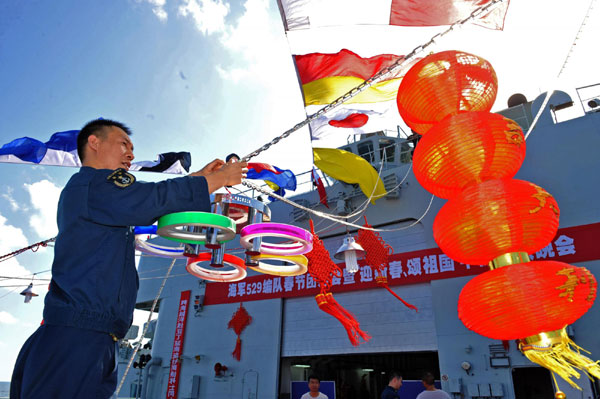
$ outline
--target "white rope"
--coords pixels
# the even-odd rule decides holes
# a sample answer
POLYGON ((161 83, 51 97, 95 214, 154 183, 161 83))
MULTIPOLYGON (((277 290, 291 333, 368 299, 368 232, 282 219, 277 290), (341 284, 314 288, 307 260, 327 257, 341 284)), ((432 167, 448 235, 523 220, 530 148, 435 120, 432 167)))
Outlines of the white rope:
POLYGON ((117 389, 114 396, 118 396, 119 393, 125 381, 127 375, 130 369, 134 359, 142 343, 142 339, 144 338, 149 327, 154 310, 162 292, 171 271, 174 266, 177 259, 173 259, 171 264, 167 271, 167 272, 157 293, 150 310, 147 322, 140 338, 134 349, 133 353, 130 359, 117 389))
POLYGON ((431 206, 434 198, 433 194, 425 212, 419 219, 410 225, 401 228, 391 229, 384 229, 370 228, 336 219, 329 214, 311 209, 303 206, 276 194, 268 191, 246 180, 243 180, 242 184, 252 189, 254 189, 264 194, 269 195, 283 202, 305 211, 305 212, 310 213, 318 217, 323 218, 351 227, 359 229, 382 232, 390 232, 403 230, 412 227, 421 221, 425 217, 431 206))

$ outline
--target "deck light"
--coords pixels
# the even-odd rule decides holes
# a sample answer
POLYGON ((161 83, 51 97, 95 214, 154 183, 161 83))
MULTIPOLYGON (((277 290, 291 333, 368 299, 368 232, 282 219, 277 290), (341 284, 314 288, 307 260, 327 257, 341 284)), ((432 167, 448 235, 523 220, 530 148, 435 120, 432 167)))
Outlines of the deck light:
POLYGON ((363 257, 365 253, 364 249, 360 244, 356 243, 353 237, 348 234, 344 239, 344 241, 334 256, 334 258, 340 260, 344 260, 346 267, 347 272, 352 274, 357 272, 359 268, 357 261, 358 256, 363 257))

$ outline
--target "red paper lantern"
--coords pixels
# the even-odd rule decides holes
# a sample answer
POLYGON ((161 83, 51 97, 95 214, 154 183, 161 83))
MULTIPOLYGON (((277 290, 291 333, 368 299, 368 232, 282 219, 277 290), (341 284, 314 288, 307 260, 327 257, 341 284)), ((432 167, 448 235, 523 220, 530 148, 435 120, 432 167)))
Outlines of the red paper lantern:
POLYGON ((438 53, 425 57, 413 66, 403 78, 398 91, 397 101, 399 112, 406 124, 413 130, 420 134, 425 134, 432 125, 440 121, 447 116, 466 111, 489 111, 494 103, 497 92, 497 77, 490 63, 482 58, 465 52, 452 50, 438 53))
POLYGON ((542 188, 530 182, 512 179, 495 179, 467 187, 458 195, 450 199, 437 214, 433 226, 434 239, 445 254, 456 261, 467 264, 487 264, 492 260, 506 253, 517 252, 533 253, 545 247, 557 233, 559 219, 559 208, 553 197, 542 188))
POLYGON ((493 339, 508 340, 523 338, 544 332, 561 329, 579 319, 592 305, 596 297, 597 285, 595 278, 587 269, 555 261, 534 261, 504 267, 486 272, 474 278, 467 283, 461 292, 458 303, 458 316, 467 328, 479 334, 493 339))
POLYGON ((447 117, 432 127, 420 141, 414 152, 413 165, 414 175, 425 189, 441 198, 451 198, 461 192, 468 185, 493 179, 514 177, 525 158, 526 147, 523 132, 517 123, 500 115, 487 112, 466 112, 447 117))

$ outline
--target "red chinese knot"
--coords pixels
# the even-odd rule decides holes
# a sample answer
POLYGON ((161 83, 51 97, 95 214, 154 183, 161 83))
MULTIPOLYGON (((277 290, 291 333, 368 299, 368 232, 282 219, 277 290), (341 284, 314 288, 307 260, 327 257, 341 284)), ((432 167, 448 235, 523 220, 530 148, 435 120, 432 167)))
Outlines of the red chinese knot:
POLYGON ((240 307, 236 311, 232 317, 228 324, 228 329, 233 329, 236 335, 237 335, 236 346, 232 353, 233 357, 239 361, 241 358, 241 341, 240 336, 243 330, 252 322, 252 318, 240 302, 240 307))
MULTIPOLYGON (((402 299, 402 298, 389 288, 387 280, 387 269, 389 266, 389 257, 393 252, 393 248, 384 241, 379 234, 371 230, 361 229, 358 232, 357 241, 363 248, 365 251, 365 261, 375 272, 375 277, 377 284, 382 286, 386 289, 406 306, 418 312, 418 308, 402 299)), ((365 227, 372 228, 368 223, 365 215, 365 227)))
POLYGON ((325 248, 322 242, 314 231, 314 226, 312 220, 310 220, 311 233, 313 234, 313 249, 309 252, 305 254, 309 262, 308 269, 309 274, 313 277, 320 287, 320 292, 315 298, 320 309, 334 317, 342 324, 346 331, 352 345, 356 346, 360 344, 360 339, 367 341, 371 338, 366 332, 360 329, 360 324, 353 315, 339 304, 334 298, 330 291, 332 284, 332 276, 341 277, 341 270, 331 259, 329 253, 325 248))

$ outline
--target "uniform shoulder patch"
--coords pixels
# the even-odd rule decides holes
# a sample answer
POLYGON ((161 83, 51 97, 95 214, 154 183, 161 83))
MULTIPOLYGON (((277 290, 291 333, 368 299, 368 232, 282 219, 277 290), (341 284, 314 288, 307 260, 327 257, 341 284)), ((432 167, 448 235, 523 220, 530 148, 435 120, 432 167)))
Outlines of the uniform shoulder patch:
POLYGON ((126 171, 125 169, 119 168, 110 174, 107 178, 108 181, 112 181, 115 185, 121 188, 127 187, 134 183, 136 180, 134 176, 126 171))

